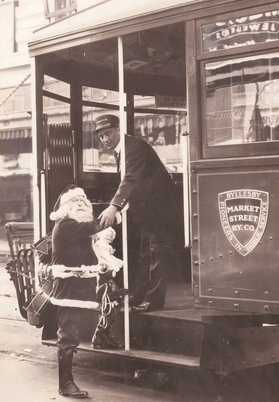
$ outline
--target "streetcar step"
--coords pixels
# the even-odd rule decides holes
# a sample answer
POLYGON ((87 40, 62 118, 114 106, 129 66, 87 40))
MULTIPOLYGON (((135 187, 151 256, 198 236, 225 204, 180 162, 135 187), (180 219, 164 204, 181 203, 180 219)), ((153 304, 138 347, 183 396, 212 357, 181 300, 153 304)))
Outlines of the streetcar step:
MULTIPOLYGON (((113 350, 108 349, 98 350, 93 349, 91 343, 87 342, 81 342, 77 349, 79 351, 88 351, 103 355, 117 356, 120 357, 138 361, 145 361, 151 363, 167 364, 172 366, 196 369, 200 367, 200 358, 196 356, 189 356, 166 353, 160 353, 151 351, 141 350, 137 350, 133 349, 129 351, 123 349, 113 350)), ((56 346, 57 340, 49 340, 45 341, 42 341, 43 345, 50 346, 56 346)))

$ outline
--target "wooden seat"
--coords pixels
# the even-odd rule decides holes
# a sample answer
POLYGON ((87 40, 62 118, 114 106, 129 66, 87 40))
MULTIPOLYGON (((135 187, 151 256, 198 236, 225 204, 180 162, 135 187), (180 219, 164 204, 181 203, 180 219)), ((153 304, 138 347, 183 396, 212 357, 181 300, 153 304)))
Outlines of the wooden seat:
POLYGON ((27 319, 27 314, 24 308, 27 301, 35 289, 35 278, 34 259, 32 247, 34 240, 34 226, 32 222, 10 222, 5 225, 5 231, 10 250, 11 258, 7 263, 6 268, 14 284, 16 291, 18 302, 20 312, 23 318, 27 319))

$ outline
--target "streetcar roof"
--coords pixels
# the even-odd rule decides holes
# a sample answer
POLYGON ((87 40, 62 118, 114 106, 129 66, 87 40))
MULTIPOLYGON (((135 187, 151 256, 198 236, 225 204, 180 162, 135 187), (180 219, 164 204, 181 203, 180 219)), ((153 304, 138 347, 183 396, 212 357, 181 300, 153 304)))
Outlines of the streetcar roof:
POLYGON ((98 4, 73 14, 61 20, 52 23, 41 28, 34 32, 29 43, 30 56, 34 56, 75 46, 136 31, 140 30, 139 23, 145 29, 152 28, 157 24, 166 24, 168 19, 173 16, 182 20, 182 15, 178 11, 182 6, 191 5, 201 7, 201 3, 210 3, 211 0, 142 0, 138 2, 123 0, 104 0, 98 4), (156 18, 153 17, 156 13, 156 18))

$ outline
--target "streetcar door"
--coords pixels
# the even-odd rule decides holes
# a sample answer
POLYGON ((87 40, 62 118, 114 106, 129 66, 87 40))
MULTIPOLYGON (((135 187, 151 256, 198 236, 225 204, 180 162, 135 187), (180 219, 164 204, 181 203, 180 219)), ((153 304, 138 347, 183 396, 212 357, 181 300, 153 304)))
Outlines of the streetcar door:
POLYGON ((42 150, 43 168, 40 172, 41 209, 42 219, 46 218, 45 229, 46 233, 51 230, 49 216, 60 193, 71 183, 75 184, 76 178, 76 152, 75 148, 76 144, 76 132, 73 128, 70 110, 70 85, 60 80, 44 75, 43 100, 43 135, 42 150))

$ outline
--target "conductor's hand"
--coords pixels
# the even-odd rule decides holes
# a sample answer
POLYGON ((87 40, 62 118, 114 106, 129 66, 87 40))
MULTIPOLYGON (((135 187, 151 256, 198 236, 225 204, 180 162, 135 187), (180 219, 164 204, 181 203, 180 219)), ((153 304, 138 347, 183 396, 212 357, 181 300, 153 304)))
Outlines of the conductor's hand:
POLYGON ((98 219, 100 219, 100 227, 101 225, 102 229, 106 229, 107 227, 112 226, 115 222, 116 214, 118 210, 116 206, 112 205, 110 205, 99 215, 98 219))

